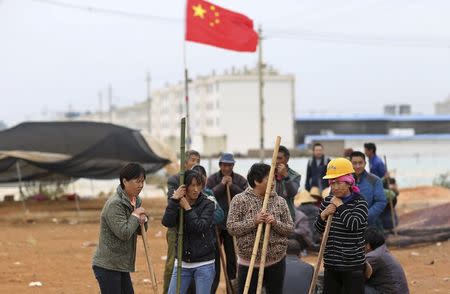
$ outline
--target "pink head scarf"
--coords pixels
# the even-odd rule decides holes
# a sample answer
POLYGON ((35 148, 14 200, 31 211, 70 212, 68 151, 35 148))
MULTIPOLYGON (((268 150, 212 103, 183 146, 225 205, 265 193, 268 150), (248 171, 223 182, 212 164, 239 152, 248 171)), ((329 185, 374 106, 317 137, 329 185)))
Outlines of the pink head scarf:
POLYGON ((356 192, 360 192, 360 188, 355 185, 355 181, 354 177, 350 174, 348 174, 334 179, 330 179, 329 181, 330 187, 333 182, 344 182, 348 183, 351 187, 350 186, 351 191, 356 192))

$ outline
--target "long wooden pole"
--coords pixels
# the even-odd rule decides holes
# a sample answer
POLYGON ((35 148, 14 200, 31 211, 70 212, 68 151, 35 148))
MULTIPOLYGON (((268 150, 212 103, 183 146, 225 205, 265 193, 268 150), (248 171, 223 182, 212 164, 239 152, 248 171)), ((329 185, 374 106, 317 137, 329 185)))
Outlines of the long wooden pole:
MULTIPOLYGON (((263 206, 260 212, 266 212, 267 206, 271 191, 273 179, 274 179, 274 173, 275 169, 276 161, 281 140, 280 136, 276 137, 275 145, 273 153, 271 166, 269 174, 268 182, 264 197, 263 206)), ((254 266, 256 259, 262 231, 263 227, 263 223, 260 223, 257 228, 257 232, 254 244, 250 263, 246 279, 244 290, 243 294, 248 294, 249 289, 250 287, 251 279, 253 272, 254 266)))
MULTIPOLYGON (((177 250, 177 277, 176 294, 180 294, 181 286, 182 257, 183 247, 183 238, 184 216, 184 210, 180 205, 179 212, 179 220, 177 250)), ((185 138, 186 130, 186 118, 182 117, 181 122, 180 147, 180 179, 179 177, 180 186, 184 184, 185 164, 185 146, 186 136, 185 138)))
MULTIPOLYGON (((392 222, 394 235, 397 236, 397 232, 395 218, 395 212, 392 198, 390 197, 388 197, 389 204, 390 208, 391 216, 391 220, 392 222)), ((386 156, 384 156, 385 167, 386 171, 388 171, 387 162, 386 156)), ((389 189, 389 177, 387 177, 386 179, 389 189)))
POLYGON ((258 278, 257 289, 256 293, 259 294, 261 293, 262 289, 264 274, 264 270, 265 266, 266 258, 268 243, 270 236, 271 225, 266 223, 265 227, 265 231, 261 256, 260 265, 258 274, 258 278))
MULTIPOLYGON (((230 207, 231 201, 231 194, 229 185, 228 184, 226 185, 227 195, 228 207, 230 207)), ((238 249, 237 245, 236 238, 235 236, 232 237, 233 243, 235 253, 236 257, 238 254, 238 249)), ((237 266, 237 263, 236 264, 237 266)))
POLYGON ((216 233, 216 241, 219 251, 220 257, 220 261, 224 275, 226 283, 227 293, 235 294, 234 293, 227 271, 226 258, 225 252, 220 240, 220 236, 217 226, 215 231, 216 233))
POLYGON ((147 233, 145 229, 145 225, 141 223, 140 228, 141 226, 141 233, 144 245, 147 263, 151 278, 153 291, 156 294, 158 293, 158 290, 156 277, 151 260, 149 245, 148 239, 147 237, 147 233))
POLYGON ((328 216, 327 222, 324 233, 322 237, 321 245, 320 248, 317 262, 311 283, 308 294, 312 294, 315 293, 315 289, 317 281, 318 274, 320 269, 322 260, 323 258, 324 252, 328 238, 329 232, 331 227, 333 214, 332 214, 328 216))

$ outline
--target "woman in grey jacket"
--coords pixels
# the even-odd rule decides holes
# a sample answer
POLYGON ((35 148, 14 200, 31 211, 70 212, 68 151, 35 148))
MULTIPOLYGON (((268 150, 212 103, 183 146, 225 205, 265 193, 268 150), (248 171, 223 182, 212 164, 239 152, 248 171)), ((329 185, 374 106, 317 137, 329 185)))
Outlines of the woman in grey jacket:
POLYGON ((137 236, 140 232, 140 224, 144 223, 147 230, 147 222, 148 218, 145 214, 145 210, 141 205, 142 201, 139 195, 144 185, 145 179, 145 171, 142 166, 136 163, 129 163, 120 171, 120 185, 118 186, 115 194, 107 200, 101 213, 99 243, 93 258, 93 270, 102 294, 130 294, 134 293, 130 273, 135 271, 136 248, 137 236))

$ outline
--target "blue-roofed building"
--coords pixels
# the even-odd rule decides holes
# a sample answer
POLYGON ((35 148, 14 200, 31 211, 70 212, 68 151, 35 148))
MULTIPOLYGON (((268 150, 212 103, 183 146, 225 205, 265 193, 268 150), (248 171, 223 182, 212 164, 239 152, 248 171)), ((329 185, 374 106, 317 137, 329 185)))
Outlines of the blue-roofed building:
POLYGON ((373 139, 394 140, 401 139, 403 140, 409 138, 408 140, 425 139, 424 135, 433 136, 442 140, 442 135, 446 135, 450 136, 450 115, 372 115, 339 116, 321 115, 314 116, 300 116, 296 117, 295 128, 295 139, 297 145, 308 144, 313 141, 330 140, 341 140, 352 139, 346 135, 361 137, 366 141, 373 139))

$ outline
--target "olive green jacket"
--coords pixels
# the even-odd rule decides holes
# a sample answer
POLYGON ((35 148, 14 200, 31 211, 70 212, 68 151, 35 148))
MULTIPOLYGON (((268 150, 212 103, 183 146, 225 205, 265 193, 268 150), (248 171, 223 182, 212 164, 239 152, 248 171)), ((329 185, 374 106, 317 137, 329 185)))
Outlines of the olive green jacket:
MULTIPOLYGON (((124 272, 135 272, 136 247, 137 237, 141 230, 138 218, 132 215, 133 207, 128 197, 124 191, 119 185, 114 195, 107 200, 101 213, 100 226, 99 243, 93 257, 93 265, 106 269, 124 272)), ((140 207, 142 202, 139 196, 136 199, 136 207, 140 207)), ((145 228, 147 231, 147 223, 145 223, 145 228)))

